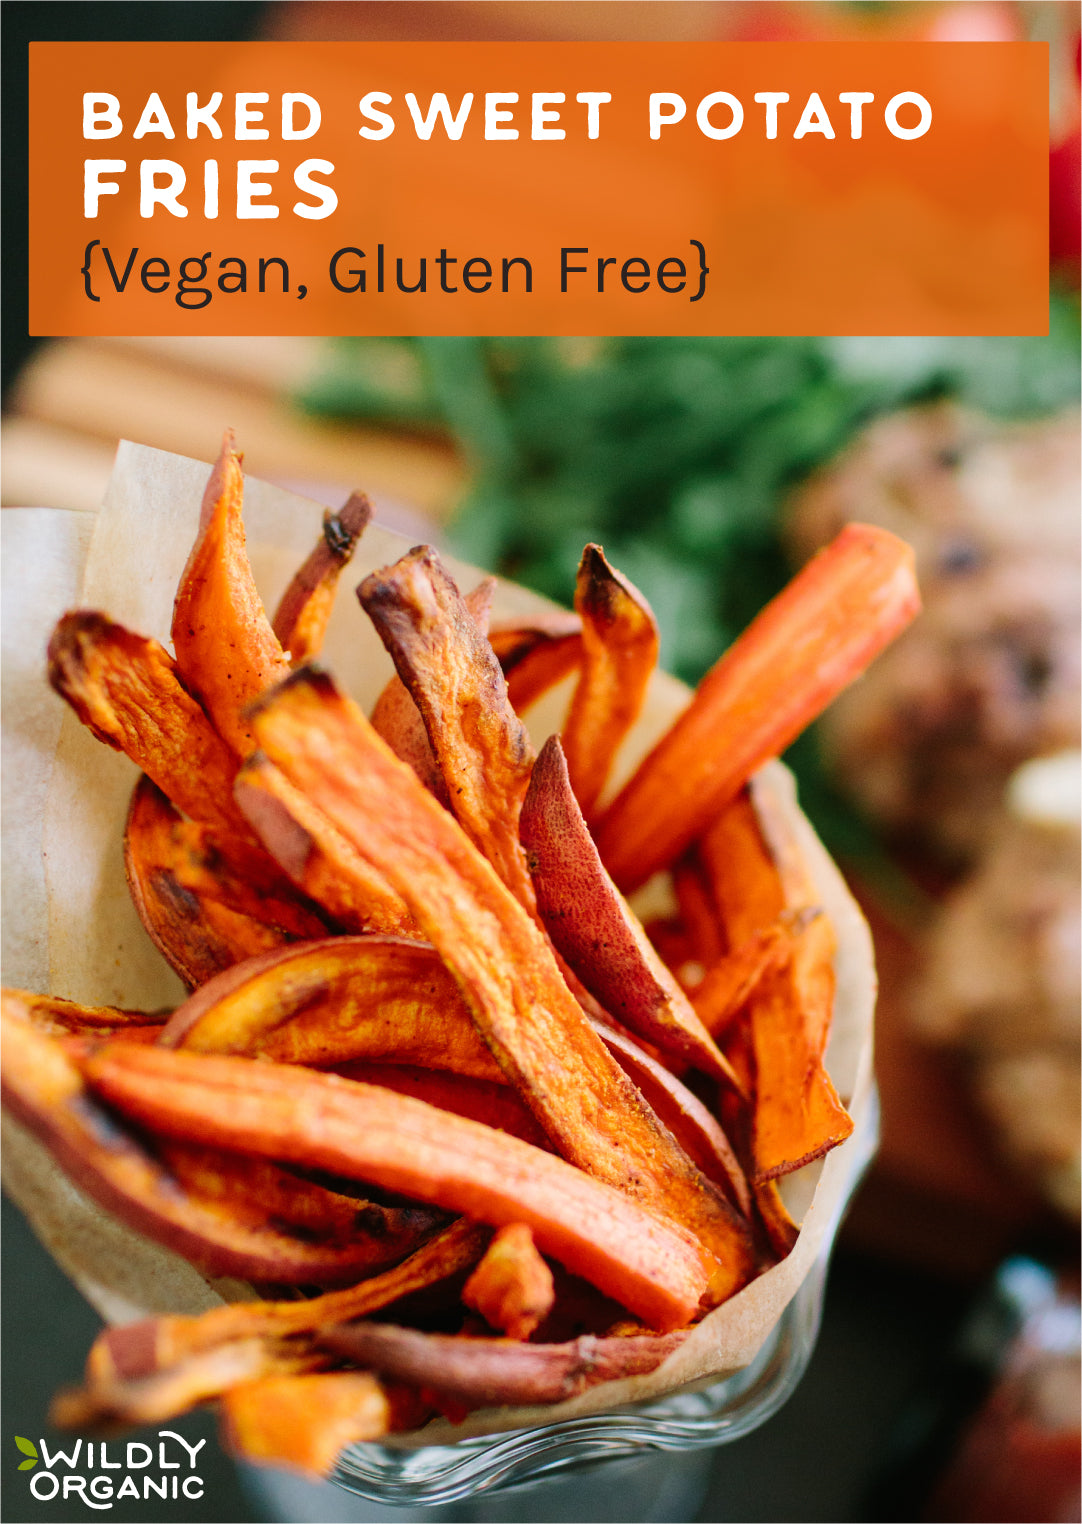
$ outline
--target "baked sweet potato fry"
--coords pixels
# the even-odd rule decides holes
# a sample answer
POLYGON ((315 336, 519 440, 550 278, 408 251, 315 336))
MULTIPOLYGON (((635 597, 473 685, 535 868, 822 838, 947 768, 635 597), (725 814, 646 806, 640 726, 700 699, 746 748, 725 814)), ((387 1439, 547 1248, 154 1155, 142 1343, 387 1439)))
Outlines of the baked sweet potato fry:
POLYGON ((285 949, 251 961, 203 985, 173 1015, 162 1033, 162 1044, 201 1052, 243 1055, 324 1068, 359 1060, 426 1066, 491 1081, 503 1076, 469 1020, 456 984, 430 945, 391 937, 342 937, 285 949))
POLYGON ((134 791, 124 834, 124 860, 129 889, 134 906, 150 938, 189 990, 193 989, 232 965, 286 944, 291 938, 287 931, 209 896, 181 880, 189 859, 180 838, 186 823, 157 787, 145 775, 134 791))
POLYGON ((489 639, 507 680, 509 701, 517 714, 523 714, 551 689, 578 669, 582 660, 581 621, 577 615, 554 610, 527 624, 495 624, 490 628, 489 639))
POLYGON ((679 919, 687 938, 685 961, 698 963, 700 975, 723 955, 727 949, 725 937, 712 896, 696 854, 692 851, 674 863, 671 876, 679 913, 679 919))
POLYGON ((259 704, 251 720, 260 745, 286 774, 390 880, 456 980, 476 1026, 499 1063, 564 1157, 696 1235, 713 1261, 711 1296, 719 1300, 745 1282, 752 1269, 746 1225, 691 1163, 596 1036, 566 986, 543 934, 454 822, 372 730, 360 711, 338 693, 328 676, 309 670, 298 672, 259 704))
POLYGON ((198 533, 177 590, 171 631, 178 669, 186 686, 199 698, 224 740, 242 758, 254 748, 242 713, 259 694, 289 673, 289 662, 264 610, 248 561, 242 516, 243 482, 240 456, 235 452, 232 432, 225 433, 222 449, 203 498, 198 533))
POLYGON ((572 786, 585 819, 591 820, 619 749, 641 711, 658 656, 659 632, 652 610, 640 592, 622 574, 609 565, 600 546, 588 545, 583 554, 576 584, 575 607, 582 620, 582 664, 563 729, 563 745, 572 786))
POLYGON ((785 1258, 795 1245, 799 1232, 799 1226, 790 1215, 781 1197, 776 1178, 756 1183, 754 1190, 754 1197, 757 1212, 770 1246, 779 1259, 785 1258))
POLYGON ((79 610, 63 615, 52 635, 48 650, 50 683, 97 738, 130 757, 158 786, 181 812, 229 837, 255 844, 255 837, 232 799, 237 762, 196 700, 181 683, 175 663, 159 642, 139 636, 92 610, 79 610))
POLYGON ((276 862, 256 844, 228 842, 223 848, 213 831, 197 822, 183 819, 153 782, 144 774, 134 790, 125 833, 125 856, 129 874, 143 879, 148 872, 168 872, 182 891, 186 891, 202 902, 211 901, 293 938, 310 939, 327 935, 328 925, 301 896, 276 862), (136 867, 137 857, 145 859, 136 867))
POLYGON ((597 1029, 607 1047, 639 1089, 654 1112, 705 1176, 722 1187, 735 1207, 748 1219, 751 1214, 751 1198, 744 1172, 722 1127, 703 1102, 663 1064, 648 1054, 627 1034, 598 1024, 597 1029))
POLYGON ((608 1338, 586 1335, 563 1345, 525 1343, 509 1339, 484 1339, 425 1333, 392 1325, 362 1322, 323 1331, 318 1338, 326 1347, 380 1373, 428 1389, 461 1402, 467 1409, 492 1406, 554 1404, 570 1399, 596 1384, 644 1374, 657 1368, 686 1338, 689 1330, 608 1338))
MULTIPOLYGON (((372 1442, 404 1424, 396 1423, 394 1408, 378 1378, 364 1371, 343 1372, 274 1376, 232 1387, 221 1399, 221 1432, 224 1445, 236 1458, 254 1464, 280 1465, 317 1481, 330 1471, 339 1451, 349 1443, 372 1442)), ((411 1424, 417 1420, 412 1410, 408 1416, 411 1424)))
POLYGON ((756 1181, 766 1180, 791 1171, 827 1152, 850 1135, 854 1123, 839 1099, 822 1059, 834 996, 833 933, 824 916, 813 920, 799 936, 790 961, 761 981, 751 1002, 751 1025, 756 1067, 756 1096, 752 1140, 756 1181))
POLYGON ((532 913, 533 891, 518 834, 519 813, 534 760, 533 746, 509 701, 499 663, 459 591, 431 547, 418 547, 391 567, 365 578, 357 593, 373 621, 421 715, 457 821, 510 890, 532 913))
POLYGON ((710 1279, 711 1259, 684 1227, 662 1222, 618 1190, 515 1138, 401 1095, 297 1067, 109 1041, 81 1060, 88 1083, 113 1106, 155 1131, 253 1153, 362 1180, 499 1226, 521 1220, 533 1229, 539 1246, 662 1331, 684 1326, 695 1313, 710 1279))
MULTIPOLYGON (((440 1068, 365 1060, 336 1064, 333 1071, 345 1078, 380 1086, 423 1101, 439 1109, 483 1123, 487 1126, 510 1134, 548 1152, 552 1146, 546 1134, 512 1088, 505 1083, 502 1074, 498 1081, 467 1076, 448 1067, 440 1068)), ((475 1035, 474 1029, 467 1019, 464 1027, 475 1035)))
POLYGON ((409 936, 416 933, 415 924, 401 897, 392 889, 386 878, 350 846, 329 820, 262 755, 251 756, 238 773, 234 789, 238 805, 267 850, 304 894, 322 908, 341 931, 409 936))
POLYGON ((653 749, 598 821, 596 835, 599 853, 620 889, 630 893, 658 870, 669 866, 764 762, 779 753, 829 704, 912 619, 920 607, 911 548, 887 531, 851 523, 759 615, 704 678, 687 709, 653 749))
POLYGON ((759 928, 787 916, 791 932, 788 957, 760 979, 748 1000, 748 1035, 755 1074, 755 1105, 751 1131, 754 1181, 758 1183, 795 1169, 818 1157, 849 1135, 853 1124, 834 1090, 823 1060, 834 1001, 834 931, 829 919, 810 899, 816 892, 800 853, 787 847, 779 862, 773 853, 762 824, 774 808, 768 790, 757 790, 754 806, 749 792, 731 802, 706 832, 699 848, 707 861, 716 900, 731 944, 744 947, 759 928))
POLYGON ((336 1363, 332 1356, 313 1347, 310 1341, 291 1346, 256 1337, 214 1346, 153 1375, 63 1390, 56 1395, 49 1414, 50 1421, 60 1428, 93 1428, 116 1424, 137 1425, 161 1423, 240 1384, 327 1368, 336 1363))
POLYGON ((523 1340, 531 1336, 551 1310, 555 1296, 552 1272, 536 1249, 530 1227, 517 1222, 499 1229, 478 1265, 465 1284, 462 1294, 463 1303, 480 1314, 492 1328, 501 1329, 510 1339, 523 1340))
POLYGON ((707 1030, 716 1037, 736 1018, 761 979, 768 973, 779 967, 791 957, 796 937, 810 916, 821 913, 816 906, 794 915, 784 913, 708 968, 702 980, 692 993, 692 1004, 707 1030))
MULTIPOLYGON (((390 1244, 365 1231, 319 1239, 276 1223, 271 1212, 253 1210, 243 1221, 216 1198, 185 1189, 137 1136, 119 1126, 115 1117, 91 1096, 74 1062, 61 1044, 26 1023, 17 1002, 4 1001, 2 1009, 3 1043, 2 1085, 5 1104, 45 1145, 77 1186, 122 1220, 195 1263, 209 1274, 304 1284, 342 1284, 398 1257, 390 1244)), ((398 1251, 408 1254, 417 1238, 398 1251)))
MULTIPOLYGON (((409 763, 425 785, 446 808, 451 808, 450 794, 430 743, 425 723, 412 696, 398 674, 391 678, 378 698, 370 718, 373 727, 401 759, 409 763)), ((486 633, 496 583, 494 578, 486 578, 464 600, 482 635, 486 633)))
POLYGON ((551 736, 537 758, 520 817, 520 830, 543 924, 557 948, 589 990, 615 1018, 667 1054, 696 1066, 740 1091, 740 1083, 673 976, 652 947, 642 927, 602 865, 572 788, 559 737, 551 736))
POLYGON ((762 830, 749 789, 744 789, 710 822, 696 846, 693 858, 699 863, 727 948, 731 953, 751 941, 761 929, 775 922, 787 908, 787 898, 777 866, 764 841, 762 830))
POLYGON ((256 1225, 269 1220, 314 1241, 353 1240, 359 1233, 370 1236, 373 1247, 364 1271, 372 1274, 405 1257, 444 1226, 447 1216, 436 1208, 415 1204, 389 1205, 345 1195, 297 1175, 267 1159, 214 1149, 202 1144, 158 1138, 155 1153, 185 1190, 217 1205, 240 1221, 256 1225))
POLYGON ((162 1030, 169 1012, 146 1013, 134 1010, 86 1005, 58 997, 5 987, 0 993, 6 1009, 50 1036, 106 1036, 118 1033, 135 1040, 155 1041, 162 1030))
POLYGON ((286 588, 273 619, 273 632, 293 667, 315 658, 321 650, 341 573, 352 557, 356 544, 372 517, 372 505, 365 494, 355 491, 337 513, 328 509, 324 514, 320 539, 286 588))

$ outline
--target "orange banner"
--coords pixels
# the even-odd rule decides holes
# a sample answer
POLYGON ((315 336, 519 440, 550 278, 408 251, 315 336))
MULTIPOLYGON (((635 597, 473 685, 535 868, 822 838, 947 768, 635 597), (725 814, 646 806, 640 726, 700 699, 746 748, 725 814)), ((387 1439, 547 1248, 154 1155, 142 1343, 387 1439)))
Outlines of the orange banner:
POLYGON ((43 43, 31 45, 30 326, 34 334, 982 334, 1043 332, 1047 325, 1047 46, 1036 43, 792 43, 181 44, 43 43))

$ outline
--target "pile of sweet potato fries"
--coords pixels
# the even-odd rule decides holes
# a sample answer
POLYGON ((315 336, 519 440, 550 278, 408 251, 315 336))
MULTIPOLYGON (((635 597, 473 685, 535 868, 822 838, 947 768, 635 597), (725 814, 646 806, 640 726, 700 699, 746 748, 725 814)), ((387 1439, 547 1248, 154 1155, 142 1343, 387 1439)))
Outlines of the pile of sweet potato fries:
POLYGON ((93 733, 139 766, 123 847, 131 892, 147 930, 190 994, 171 1015, 89 1007, 18 990, 4 992, 3 1096, 81 1188, 110 1211, 211 1274, 245 1277, 267 1298, 106 1330, 91 1349, 83 1386, 56 1399, 54 1419, 70 1425, 153 1423, 217 1398, 227 1442, 243 1456, 325 1473, 341 1446, 489 1407, 560 1402, 594 1384, 655 1370, 703 1316, 792 1249, 797 1234, 776 1182, 845 1139, 853 1127, 823 1063, 834 997, 834 932, 801 859, 750 800, 746 785, 912 617, 918 606, 910 549, 886 532, 853 524, 791 583, 711 670, 682 714, 611 801, 602 803, 616 754, 641 710, 659 646, 650 606, 594 545, 585 549, 571 613, 490 629, 491 580, 462 595, 430 548, 419 547, 357 588, 397 670, 368 719, 314 660, 342 572, 370 514, 363 496, 326 517, 322 536, 269 619, 244 551, 241 462, 227 434, 174 605, 174 653, 88 609, 65 614, 49 643, 49 680, 93 733), (535 754, 519 714, 570 674, 577 674, 563 731, 535 754), (671 875, 673 913, 644 928, 624 898, 663 869, 671 875))

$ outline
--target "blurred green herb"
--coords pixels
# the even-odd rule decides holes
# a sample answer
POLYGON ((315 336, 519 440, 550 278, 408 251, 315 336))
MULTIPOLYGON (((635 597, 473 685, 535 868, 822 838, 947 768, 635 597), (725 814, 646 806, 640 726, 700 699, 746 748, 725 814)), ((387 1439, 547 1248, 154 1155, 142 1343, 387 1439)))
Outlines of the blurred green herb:
MULTIPOLYGON (((839 450, 871 416, 948 392, 985 411, 1008 415, 1036 414, 1077 400, 1079 393, 1078 300, 1054 299, 1047 338, 674 338, 565 339, 515 338, 343 339, 328 347, 323 371, 301 400, 313 412, 451 435, 470 462, 472 484, 449 532, 456 553, 567 603, 583 545, 594 540, 645 591, 660 621, 663 665, 692 684, 788 576, 777 530, 780 505, 792 484, 839 450)), ((873 841, 826 782, 811 739, 793 753, 806 807, 834 849, 849 857, 869 855, 873 841)))

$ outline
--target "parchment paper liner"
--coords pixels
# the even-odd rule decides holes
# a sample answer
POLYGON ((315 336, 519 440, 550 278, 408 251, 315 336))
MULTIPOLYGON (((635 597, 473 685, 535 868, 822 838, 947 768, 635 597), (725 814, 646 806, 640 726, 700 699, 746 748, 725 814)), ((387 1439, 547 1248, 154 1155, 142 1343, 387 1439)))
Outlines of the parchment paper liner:
MULTIPOLYGON (((175 1005, 184 992, 150 943, 129 902, 122 865, 122 831, 135 771, 129 761, 94 740, 45 685, 44 647, 56 617, 73 604, 98 608, 140 632, 168 641, 174 589, 193 540, 208 465, 122 442, 106 497, 89 537, 87 516, 60 510, 4 510, 4 536, 5 984, 45 990, 83 1001, 154 1009, 175 1005)), ((850 1179, 849 1143, 786 1182, 787 1200, 803 1226, 792 1254, 708 1317, 665 1365, 650 1375, 607 1384, 557 1407, 493 1410, 455 1427, 440 1421, 399 1444, 447 1443, 476 1434, 547 1423, 662 1395, 678 1387, 724 1377, 750 1363, 817 1257, 850 1179)), ((118 1224, 74 1189, 32 1137, 5 1118, 4 1181, 43 1242, 91 1303, 112 1323, 160 1311, 196 1312, 246 1293, 241 1282, 208 1282, 185 1261, 118 1224)), ((870 1102, 875 975, 868 929, 835 868, 797 806, 792 778, 780 764, 771 764, 755 782, 778 797, 838 931, 838 990, 828 1060, 833 1080, 859 1123, 870 1102)), ((367 710, 392 670, 389 659, 350 591, 364 574, 399 557, 409 542, 370 526, 344 579, 323 660, 367 710)), ((314 504, 249 478, 244 505, 250 557, 264 599, 272 608, 297 564, 314 543, 322 511, 314 504)), ((624 773, 686 702, 686 689, 660 674, 620 764, 624 773)), ((547 606, 544 599, 512 584, 501 583, 493 618, 525 615, 547 606)), ((530 717, 536 739, 558 728, 560 695, 530 717)), ((451 572, 467 590, 481 574, 451 560, 451 572)))

